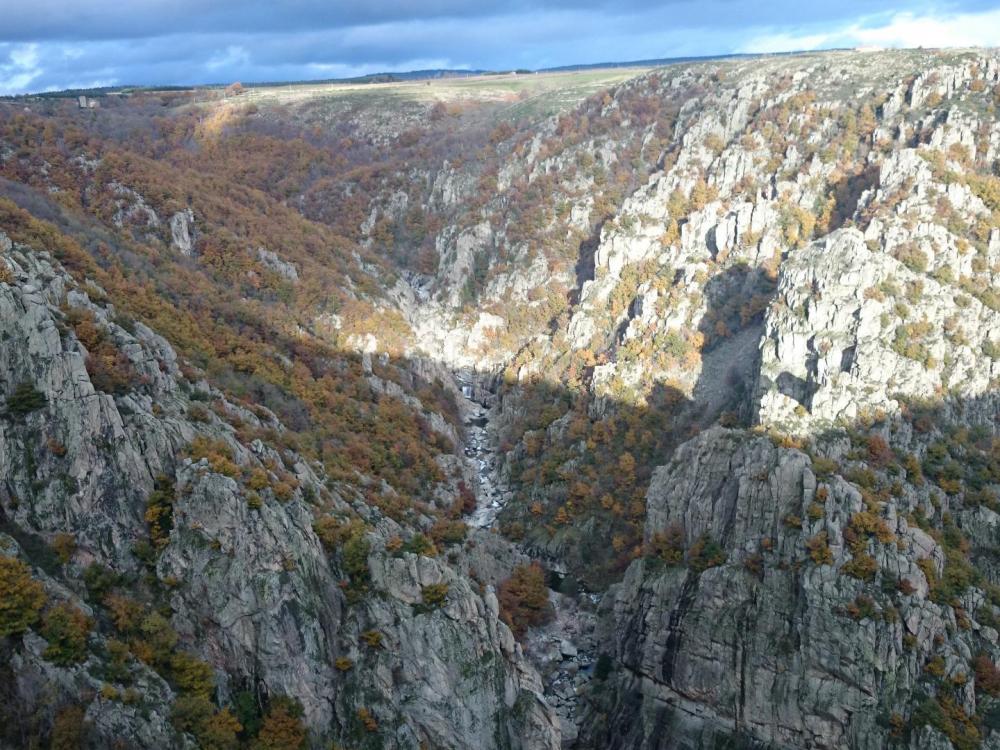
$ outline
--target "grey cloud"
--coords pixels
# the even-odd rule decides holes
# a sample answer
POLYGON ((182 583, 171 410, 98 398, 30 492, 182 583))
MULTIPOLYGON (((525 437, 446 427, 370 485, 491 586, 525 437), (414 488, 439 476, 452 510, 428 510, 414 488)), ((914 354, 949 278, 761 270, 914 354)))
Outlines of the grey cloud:
POLYGON ((557 11, 589 12, 611 17, 640 16, 668 11, 677 24, 723 27, 752 23, 817 21, 888 10, 899 10, 903 4, 884 0, 843 0, 837 3, 804 3, 799 0, 753 3, 742 0, 618 0, 484 0, 475 3, 468 0, 377 0, 366 2, 344 0, 133 0, 123 5, 122 0, 14 0, 10 7, 3 8, 3 25, 0 36, 3 41, 76 40, 116 39, 161 36, 179 33, 274 32, 319 29, 344 29, 359 26, 444 19, 476 20, 504 16, 521 16, 528 22, 534 14, 557 11))
MULTIPOLYGON (((927 10, 926 0, 910 0, 909 4, 876 0, 813 4, 792 0, 764 3, 741 0, 668 0, 664 2, 587 0, 483 0, 477 3, 454 0, 347 2, 343 0, 248 0, 0 0, 0 94, 61 88, 88 82, 161 85, 261 80, 297 80, 429 67, 479 68, 540 67, 603 61, 726 53, 745 48, 747 40, 767 34, 786 34, 791 39, 864 20, 877 21, 903 9, 927 10)), ((983 0, 967 0, 961 7, 976 10, 983 0)))

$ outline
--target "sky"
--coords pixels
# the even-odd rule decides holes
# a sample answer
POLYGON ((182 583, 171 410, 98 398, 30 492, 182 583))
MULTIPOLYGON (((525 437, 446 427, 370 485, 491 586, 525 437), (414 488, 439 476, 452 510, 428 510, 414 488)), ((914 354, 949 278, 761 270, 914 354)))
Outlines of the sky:
POLYGON ((896 47, 988 46, 1000 43, 1000 6, 981 0, 835 0, 616 0, 360 0, 0 0, 0 95, 115 85, 158 85, 301 80, 348 77, 370 73, 440 68, 501 70, 642 59, 865 46, 896 47))

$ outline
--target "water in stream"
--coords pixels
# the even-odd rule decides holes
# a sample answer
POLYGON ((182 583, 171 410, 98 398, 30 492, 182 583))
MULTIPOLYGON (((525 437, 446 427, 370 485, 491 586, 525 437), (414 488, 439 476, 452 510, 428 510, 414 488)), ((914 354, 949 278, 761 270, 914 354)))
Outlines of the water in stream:
MULTIPOLYGON (((551 623, 531 630, 524 640, 523 647, 542 677, 546 699, 557 713, 566 747, 571 746, 577 734, 582 715, 578 709, 578 694, 592 678, 598 648, 595 642, 596 606, 600 595, 593 594, 580 596, 578 591, 565 594, 551 593, 550 598, 556 616, 551 623)), ((474 482, 476 508, 467 520, 471 527, 485 529, 493 527, 509 496, 501 477, 501 465, 495 421, 498 408, 494 394, 483 381, 476 380, 472 373, 460 372, 456 378, 463 397, 459 402, 466 430, 465 458, 474 482)), ((552 571, 552 582, 558 582, 560 590, 567 587, 561 575, 566 571, 555 561, 549 561, 547 565, 552 571)))
POLYGON ((465 456, 475 475, 475 490, 477 505, 468 522, 471 527, 486 528, 492 526, 503 505, 503 493, 499 486, 499 462, 497 458, 497 437, 490 423, 490 407, 475 399, 475 390, 469 383, 463 383, 462 392, 464 397, 463 414, 466 428, 467 440, 464 450, 465 456))

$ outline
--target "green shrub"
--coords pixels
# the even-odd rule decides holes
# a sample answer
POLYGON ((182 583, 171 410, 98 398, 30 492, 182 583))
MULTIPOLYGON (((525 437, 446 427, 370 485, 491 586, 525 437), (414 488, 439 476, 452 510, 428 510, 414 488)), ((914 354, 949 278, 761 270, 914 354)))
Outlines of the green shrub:
POLYGON ((90 600, 95 601, 101 600, 110 590, 121 583, 121 577, 111 570, 96 562, 91 564, 84 570, 83 578, 90 600))
POLYGON ((7 398, 6 403, 7 413, 11 415, 22 416, 45 407, 47 403, 46 395, 35 389, 31 382, 22 382, 15 389, 11 396, 7 398))
POLYGON ((812 462, 812 470, 817 477, 826 477, 839 471, 839 465, 835 460, 821 456, 816 456, 812 462))
POLYGON ((937 364, 931 355, 925 339, 932 332, 932 326, 925 320, 907 324, 897 327, 892 345, 892 349, 899 355, 921 363, 928 369, 933 369, 937 364))
POLYGON ((945 556, 945 565, 940 579, 931 582, 931 599, 940 604, 947 604, 964 593, 971 586, 978 584, 981 579, 981 575, 971 564, 960 550, 945 546, 944 550, 945 556))
POLYGON ((846 614, 854 620, 860 620, 873 618, 876 614, 876 610, 874 601, 871 597, 864 595, 859 595, 846 607, 846 614))
POLYGON ((896 258, 909 269, 916 273, 925 273, 929 263, 927 255, 918 247, 914 243, 910 242, 897 249, 895 253, 896 258))
POLYGON ((183 652, 179 652, 172 655, 170 661, 170 671, 173 682, 184 693, 200 695, 210 698, 215 691, 214 672, 209 664, 190 654, 183 652))
POLYGON ((403 546, 402 551, 425 556, 436 556, 437 551, 434 545, 426 536, 417 531, 403 546))
POLYGON ((854 469, 846 474, 846 478, 853 483, 865 489, 873 489, 877 482, 877 475, 870 469, 866 467, 854 469))
POLYGON ((924 480, 922 468, 920 463, 914 454, 907 454, 904 458, 903 463, 903 467, 906 472, 907 480, 911 483, 918 487, 923 486, 924 480))
POLYGON ((447 599, 449 588, 448 583, 438 583, 436 584, 431 584, 422 587, 421 591, 423 604, 428 608, 438 608, 444 604, 447 599))
POLYGON ((689 552, 688 561, 691 568, 699 573, 709 568, 723 565, 726 561, 726 553, 719 544, 706 533, 693 543, 689 552))
POLYGON ((87 641, 94 622, 81 611, 70 603, 62 602, 54 606, 45 613, 40 634, 49 642, 43 657, 56 664, 66 666, 84 661, 87 656, 87 641))
POLYGON ((878 569, 877 562, 872 556, 862 552, 854 555, 851 560, 844 564, 841 569, 843 573, 863 581, 869 581, 873 580, 878 569))
POLYGON ((603 652, 598 656, 594 671, 594 677, 598 680, 605 681, 610 674, 613 668, 613 660, 607 653, 603 652))
POLYGON ((256 736, 262 724, 263 718, 260 704, 254 691, 248 690, 241 690, 233 696, 231 705, 237 721, 242 725, 244 733, 248 736, 256 736))
POLYGON ((358 518, 344 519, 328 515, 319 517, 313 524, 313 528, 327 552, 332 554, 342 549, 345 544, 351 539, 360 536, 364 536, 367 530, 365 524, 358 518))
POLYGON ((369 575, 368 562, 368 557, 370 550, 370 544, 362 531, 362 533, 351 536, 344 545, 342 552, 342 559, 345 572, 351 577, 352 582, 363 583, 367 581, 369 575))

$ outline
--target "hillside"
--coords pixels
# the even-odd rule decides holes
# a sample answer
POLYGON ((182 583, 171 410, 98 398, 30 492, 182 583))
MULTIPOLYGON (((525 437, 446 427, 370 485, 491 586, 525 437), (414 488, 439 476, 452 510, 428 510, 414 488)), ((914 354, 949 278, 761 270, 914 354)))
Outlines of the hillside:
POLYGON ((1000 445, 997 386, 1000 374, 1000 58, 989 50, 826 53, 536 74, 103 96, 95 110, 53 97, 0 102, 0 728, 0 747, 250 747, 433 748, 1000 747, 1000 445))

